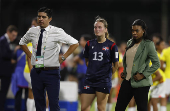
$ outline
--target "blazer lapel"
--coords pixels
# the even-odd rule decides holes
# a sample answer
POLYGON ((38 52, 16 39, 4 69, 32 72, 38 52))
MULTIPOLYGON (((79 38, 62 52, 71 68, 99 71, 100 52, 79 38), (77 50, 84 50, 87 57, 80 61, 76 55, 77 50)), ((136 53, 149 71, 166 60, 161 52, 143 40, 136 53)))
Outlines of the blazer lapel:
POLYGON ((134 62, 142 52, 145 47, 145 42, 146 41, 142 40, 139 46, 135 55, 134 62))

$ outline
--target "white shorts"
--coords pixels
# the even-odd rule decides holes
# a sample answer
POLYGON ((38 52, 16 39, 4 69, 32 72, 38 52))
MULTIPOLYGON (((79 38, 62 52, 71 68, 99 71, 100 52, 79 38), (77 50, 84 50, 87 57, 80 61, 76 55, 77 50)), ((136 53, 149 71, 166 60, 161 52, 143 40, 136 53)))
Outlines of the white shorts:
POLYGON ((112 81, 112 88, 115 88, 117 86, 118 82, 118 78, 114 78, 112 81))
POLYGON ((166 94, 169 95, 170 93, 170 87, 167 87, 168 86, 170 85, 170 79, 166 79, 165 83, 166 83, 166 94))
POLYGON ((156 86, 151 86, 150 91, 151 89, 151 98, 165 98, 166 92, 166 91, 165 87, 166 89, 165 85, 166 85, 164 81, 163 83, 161 83, 156 86))
POLYGON ((28 87, 32 89, 31 80, 30 73, 24 73, 24 76, 26 80, 28 83, 28 87))

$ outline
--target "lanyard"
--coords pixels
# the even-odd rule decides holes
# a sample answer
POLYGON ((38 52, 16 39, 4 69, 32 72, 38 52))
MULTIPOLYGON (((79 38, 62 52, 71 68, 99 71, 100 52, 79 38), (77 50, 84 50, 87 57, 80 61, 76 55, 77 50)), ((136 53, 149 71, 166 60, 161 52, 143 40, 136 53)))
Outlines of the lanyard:
MULTIPOLYGON (((48 35, 49 37, 49 30, 48 30, 46 35, 45 38, 44 45, 45 43, 43 50, 43 56, 45 53, 46 46, 48 35)), ((36 50, 37 52, 38 42, 39 38, 41 31, 40 31, 37 38, 36 39, 36 50)), ((48 27, 51 29, 51 26, 48 27)), ((43 33, 42 32, 42 34, 43 34, 43 33)))

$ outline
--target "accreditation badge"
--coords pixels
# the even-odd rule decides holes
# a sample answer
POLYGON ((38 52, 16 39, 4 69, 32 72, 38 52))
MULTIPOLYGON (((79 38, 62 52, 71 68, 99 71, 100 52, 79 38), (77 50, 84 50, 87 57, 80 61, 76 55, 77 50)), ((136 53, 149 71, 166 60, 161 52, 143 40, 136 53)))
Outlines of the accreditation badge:
POLYGON ((35 68, 39 68, 44 67, 44 56, 36 56, 36 59, 35 64, 36 62, 35 68))

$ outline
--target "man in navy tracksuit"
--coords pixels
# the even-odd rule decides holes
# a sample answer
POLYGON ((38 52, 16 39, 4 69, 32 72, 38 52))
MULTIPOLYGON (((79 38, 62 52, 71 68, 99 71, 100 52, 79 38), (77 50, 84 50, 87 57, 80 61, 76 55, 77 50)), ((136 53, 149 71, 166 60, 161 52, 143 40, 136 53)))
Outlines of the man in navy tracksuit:
POLYGON ((13 52, 10 48, 10 42, 13 42, 16 38, 18 33, 18 29, 15 26, 11 25, 7 28, 7 30, 6 34, 1 37, 0 40, 0 111, 4 111, 4 108, 6 97, 8 90, 11 80, 11 76, 14 70, 14 65, 12 65, 11 61, 13 56, 13 52))

